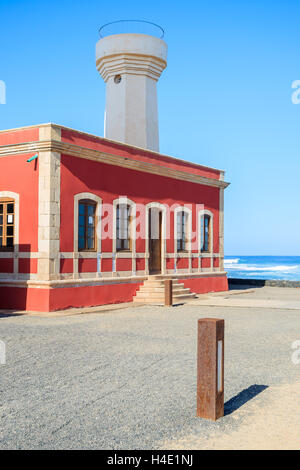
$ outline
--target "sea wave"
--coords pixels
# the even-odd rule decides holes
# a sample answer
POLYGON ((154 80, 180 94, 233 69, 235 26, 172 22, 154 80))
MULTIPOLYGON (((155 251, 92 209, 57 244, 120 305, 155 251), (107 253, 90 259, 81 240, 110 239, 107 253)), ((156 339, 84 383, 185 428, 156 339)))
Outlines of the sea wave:
POLYGON ((228 277, 241 278, 248 279, 246 278, 269 279, 278 279, 285 280, 300 281, 300 256, 289 257, 281 256, 238 256, 232 256, 224 259, 225 270, 228 272, 228 277))
POLYGON ((228 269, 243 271, 253 271, 258 272, 262 271, 267 272, 274 272, 278 271, 285 272, 295 271, 300 269, 300 265, 296 265, 290 266, 286 265, 264 266, 260 266, 260 267, 255 265, 241 264, 229 263, 228 261, 230 260, 225 260, 224 263, 225 267, 228 269))
POLYGON ((227 263, 232 264, 239 263, 240 259, 241 258, 233 258, 231 259, 225 259, 224 262, 226 265, 227 263))

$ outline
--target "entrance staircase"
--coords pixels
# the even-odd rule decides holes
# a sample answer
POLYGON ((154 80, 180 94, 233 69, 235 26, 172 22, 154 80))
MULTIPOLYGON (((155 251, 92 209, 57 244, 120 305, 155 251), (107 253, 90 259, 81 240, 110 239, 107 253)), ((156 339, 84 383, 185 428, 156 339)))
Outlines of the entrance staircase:
MULTIPOLYGON (((133 303, 154 304, 160 305, 164 304, 165 298, 165 290, 164 281, 171 278, 165 277, 161 275, 150 275, 148 278, 136 293, 136 294, 133 298, 133 303)), ((189 288, 185 288, 183 283, 181 283, 176 279, 172 278, 173 293, 173 304, 178 304, 187 302, 189 300, 196 298, 196 294, 192 293, 189 288)))

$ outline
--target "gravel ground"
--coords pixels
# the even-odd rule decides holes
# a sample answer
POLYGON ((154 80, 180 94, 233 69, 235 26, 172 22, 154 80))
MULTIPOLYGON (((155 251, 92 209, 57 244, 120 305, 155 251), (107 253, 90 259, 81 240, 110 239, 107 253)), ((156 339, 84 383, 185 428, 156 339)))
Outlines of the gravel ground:
MULTIPOLYGON (((199 307, 195 304, 170 308, 149 306, 122 309, 104 313, 48 318, 21 316, 0 318, 0 339, 6 343, 7 356, 5 365, 0 365, 0 414, 1 420, 0 449, 159 449, 167 442, 177 442, 189 435, 211 440, 215 432, 236 433, 251 414, 251 403, 275 387, 292 385, 299 382, 300 368, 291 361, 291 343, 300 338, 300 311, 293 310, 288 311, 248 308, 199 307), (225 319, 225 401, 231 400, 226 408, 228 415, 214 423, 195 417, 196 395, 196 357, 197 319, 202 317, 217 317, 225 319), (256 398, 250 399, 254 392, 262 390, 256 398)), ((287 427, 291 416, 286 412, 287 427)))
POLYGON ((276 385, 269 387, 262 393, 253 398, 247 405, 238 409, 234 416, 238 421, 238 426, 225 429, 221 427, 217 429, 209 436, 201 436, 201 433, 197 432, 192 433, 178 439, 163 442, 162 448, 166 449, 195 450, 286 450, 300 450, 300 412, 299 408, 300 382, 296 384, 280 385, 276 385))

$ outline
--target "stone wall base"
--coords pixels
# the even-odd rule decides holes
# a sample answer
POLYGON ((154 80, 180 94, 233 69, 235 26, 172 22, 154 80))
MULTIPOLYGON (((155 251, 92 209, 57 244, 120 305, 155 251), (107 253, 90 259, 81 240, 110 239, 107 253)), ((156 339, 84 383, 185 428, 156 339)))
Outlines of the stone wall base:
MULTIPOLYGON (((131 302, 138 288, 144 282, 140 279, 135 281, 133 280, 121 282, 120 280, 103 283, 99 282, 89 283, 89 285, 78 285, 68 286, 68 284, 57 287, 28 286, 24 285, 14 286, 12 281, 9 285, 0 287, 0 309, 20 311, 49 312, 57 310, 61 310, 74 307, 89 307, 101 305, 131 302)), ((189 287, 192 292, 197 293, 224 291, 228 290, 228 286, 226 274, 219 276, 196 277, 188 278, 187 276, 180 278, 180 282, 184 283, 185 287, 189 287)))

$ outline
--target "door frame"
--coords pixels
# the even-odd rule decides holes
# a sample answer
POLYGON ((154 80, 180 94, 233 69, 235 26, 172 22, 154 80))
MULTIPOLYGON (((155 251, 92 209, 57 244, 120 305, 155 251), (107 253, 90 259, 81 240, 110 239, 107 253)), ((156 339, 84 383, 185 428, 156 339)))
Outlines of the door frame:
POLYGON ((161 274, 165 274, 166 270, 165 254, 166 252, 166 215, 167 211, 166 206, 162 204, 157 202, 151 202, 146 205, 146 222, 145 226, 146 258, 146 271, 149 275, 149 262, 150 258, 149 241, 149 212, 151 208, 158 209, 162 213, 161 234, 161 274))
POLYGON ((149 261, 149 274, 161 274, 162 256, 162 210, 155 208, 150 208, 148 212, 149 223, 148 228, 148 233, 149 261), (152 226, 151 222, 152 211, 157 219, 158 217, 157 223, 158 221, 158 236, 156 239, 152 239, 151 234, 152 230, 152 226))

